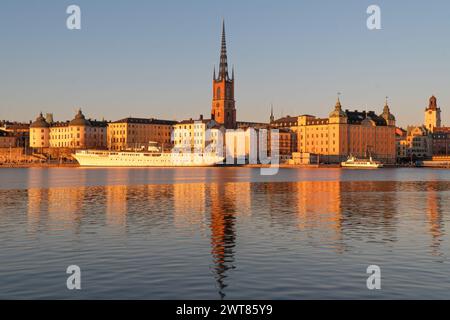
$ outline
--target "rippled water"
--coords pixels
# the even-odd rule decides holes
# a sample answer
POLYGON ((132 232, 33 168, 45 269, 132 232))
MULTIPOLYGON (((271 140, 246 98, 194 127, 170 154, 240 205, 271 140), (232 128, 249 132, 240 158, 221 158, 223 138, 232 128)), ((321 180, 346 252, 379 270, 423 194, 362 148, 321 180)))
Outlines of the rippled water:
POLYGON ((0 299, 11 298, 219 299, 392 298, 450 298, 450 240, 448 232, 450 215, 450 171, 426 169, 386 169, 371 171, 358 171, 334 169, 283 169, 275 176, 261 176, 258 169, 242 168, 162 169, 0 169, 0 299), (82 273, 82 291, 69 291, 66 287, 66 267, 75 264, 81 267, 82 273), (372 292, 366 288, 366 267, 374 264, 381 267, 383 289, 372 292))

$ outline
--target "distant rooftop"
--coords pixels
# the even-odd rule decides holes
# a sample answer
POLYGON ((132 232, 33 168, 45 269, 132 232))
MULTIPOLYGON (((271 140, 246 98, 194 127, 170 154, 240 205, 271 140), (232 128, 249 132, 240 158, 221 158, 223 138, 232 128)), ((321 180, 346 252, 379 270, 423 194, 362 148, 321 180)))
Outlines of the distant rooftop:
POLYGON ((115 123, 122 123, 141 124, 153 124, 168 125, 172 125, 177 123, 177 121, 165 120, 150 118, 138 118, 128 117, 123 119, 112 122, 115 123))

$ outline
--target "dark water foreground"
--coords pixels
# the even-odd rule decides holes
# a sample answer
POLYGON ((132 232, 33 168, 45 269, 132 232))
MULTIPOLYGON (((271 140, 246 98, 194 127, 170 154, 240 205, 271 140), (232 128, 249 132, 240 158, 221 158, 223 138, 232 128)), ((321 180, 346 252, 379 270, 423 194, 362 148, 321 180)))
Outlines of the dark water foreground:
POLYGON ((271 177, 259 176, 259 169, 240 168, 166 169, 43 169, 0 169, 0 299, 11 298, 219 299, 398 298, 450 299, 450 239, 448 230, 450 217, 450 171, 426 169, 387 169, 371 171, 352 171, 336 169, 281 169, 278 175, 271 177), (74 264, 80 266, 82 273, 82 291, 69 291, 66 287, 66 267, 74 264), (366 288, 366 268, 370 265, 380 265, 382 277, 382 290, 371 291, 366 288))

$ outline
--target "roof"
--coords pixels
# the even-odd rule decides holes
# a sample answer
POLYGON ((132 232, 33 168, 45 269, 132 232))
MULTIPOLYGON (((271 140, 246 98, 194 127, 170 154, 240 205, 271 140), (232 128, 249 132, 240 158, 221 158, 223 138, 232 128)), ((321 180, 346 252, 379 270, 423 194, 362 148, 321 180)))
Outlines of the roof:
POLYGON ((80 109, 73 120, 68 123, 72 126, 91 126, 91 125, 90 121, 86 119, 84 115, 80 109))
POLYGON ((385 119, 379 116, 373 111, 367 111, 369 112, 364 111, 360 112, 356 110, 354 111, 345 110, 348 120, 347 120, 349 124, 361 124, 364 119, 369 118, 373 121, 374 121, 377 126, 386 126, 387 124, 385 119))
POLYGON ((14 135, 10 132, 2 130, 0 130, 0 137, 13 137, 14 135))
POLYGON ((175 122, 174 124, 192 124, 202 122, 200 123, 205 123, 205 124, 210 122, 212 120, 210 119, 196 119, 198 120, 190 119, 186 119, 188 120, 183 120, 179 122, 175 122))
POLYGON ((121 123, 140 124, 147 124, 166 125, 173 125, 177 123, 177 121, 165 120, 150 118, 138 118, 129 117, 122 119, 112 122, 115 123, 121 123))
POLYGON ((41 112, 40 114, 36 119, 30 126, 30 128, 46 128, 50 127, 50 126, 46 121, 41 112))

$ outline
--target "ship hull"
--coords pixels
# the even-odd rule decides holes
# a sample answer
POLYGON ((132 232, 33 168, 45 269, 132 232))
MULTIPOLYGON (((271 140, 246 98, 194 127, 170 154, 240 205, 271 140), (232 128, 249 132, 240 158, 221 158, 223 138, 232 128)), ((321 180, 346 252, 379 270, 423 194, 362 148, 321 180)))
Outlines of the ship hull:
POLYGON ((223 161, 223 158, 213 155, 194 154, 164 153, 127 152, 88 151, 82 151, 72 155, 82 167, 205 167, 214 166, 223 161))

